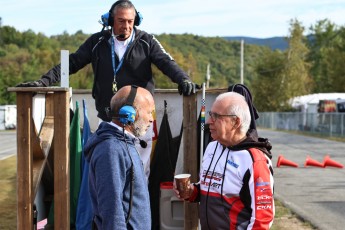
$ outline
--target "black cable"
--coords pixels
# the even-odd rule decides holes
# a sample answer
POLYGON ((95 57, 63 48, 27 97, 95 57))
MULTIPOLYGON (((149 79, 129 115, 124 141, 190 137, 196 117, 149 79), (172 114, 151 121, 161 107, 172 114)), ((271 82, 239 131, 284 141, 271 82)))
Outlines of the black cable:
MULTIPOLYGON (((223 147, 223 149, 220 155, 215 164, 213 169, 212 174, 209 180, 208 190, 206 196, 206 203, 205 207, 206 213, 206 220, 208 228, 209 230, 210 228, 208 220, 208 207, 207 209, 208 203, 209 192, 210 190, 211 180, 212 180, 215 169, 215 168, 223 153, 225 149, 225 147, 223 147)), ((204 178, 204 182, 206 182, 206 179, 211 166, 217 149, 219 142, 217 142, 216 149, 215 147, 214 153, 212 157, 211 161, 207 170, 204 178)))
POLYGON ((124 125, 123 126, 123 135, 125 142, 129 157, 131 161, 130 176, 130 196, 129 207, 128 214, 126 220, 126 224, 128 224, 131 214, 132 209, 133 197, 134 178, 134 166, 133 162, 129 149, 128 144, 126 139, 124 125))
POLYGON ((227 156, 225 160, 225 164, 223 174, 223 178, 221 186, 221 198, 223 207, 224 207, 224 203, 223 194, 222 196, 223 192, 223 187, 225 178, 225 174, 226 170, 227 162, 230 151, 230 149, 228 149, 228 151, 227 156))
MULTIPOLYGON (((211 161, 207 170, 204 177, 204 184, 206 183, 206 179, 211 166, 214 158, 215 154, 216 151, 218 146, 218 141, 212 157, 211 161)), ((208 187, 208 192, 206 196, 205 213, 206 211, 206 220, 208 228, 209 228, 208 217, 207 213, 207 209, 208 197, 209 189, 208 187)))

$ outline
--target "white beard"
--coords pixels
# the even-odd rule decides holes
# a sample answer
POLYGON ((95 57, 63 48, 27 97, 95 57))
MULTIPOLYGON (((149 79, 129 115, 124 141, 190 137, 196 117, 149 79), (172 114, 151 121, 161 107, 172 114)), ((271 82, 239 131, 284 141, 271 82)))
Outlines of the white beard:
POLYGON ((147 130, 147 125, 145 125, 143 120, 141 119, 136 120, 133 124, 133 132, 134 136, 139 137, 144 136, 146 134, 147 130))

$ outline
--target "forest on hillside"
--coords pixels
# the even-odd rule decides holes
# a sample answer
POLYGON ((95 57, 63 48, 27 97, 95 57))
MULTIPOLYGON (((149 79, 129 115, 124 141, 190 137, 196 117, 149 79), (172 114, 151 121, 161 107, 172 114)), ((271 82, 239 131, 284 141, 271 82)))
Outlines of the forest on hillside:
MULTIPOLYGON (((252 91, 256 107, 261 111, 290 111, 288 100, 293 97, 311 93, 334 92, 345 92, 345 86, 344 82, 345 72, 343 65, 345 61, 345 28, 338 26, 327 20, 319 21, 309 29, 313 32, 313 39, 308 39, 303 35, 305 29, 298 20, 290 20, 290 35, 286 38, 289 46, 285 51, 273 50, 264 46, 244 44, 244 82, 252 91)), ((68 50, 74 53, 78 48, 90 35, 79 31, 74 34, 65 33, 48 37, 41 33, 37 34, 30 30, 21 32, 10 26, 0 26, 0 105, 7 104, 15 104, 15 94, 6 92, 8 87, 12 87, 21 82, 36 80, 60 61, 60 49, 68 50)), ((240 83, 240 64, 241 48, 240 41, 229 41, 221 37, 205 37, 189 34, 161 34, 155 36, 181 67, 188 73, 192 80, 198 84, 205 82, 207 65, 209 64, 211 72, 210 87, 227 87, 231 84, 240 83)), ((70 85, 76 89, 91 89, 93 82, 93 72, 90 64, 70 77, 70 85)), ((156 88, 177 88, 176 84, 172 82, 153 66, 156 88)))

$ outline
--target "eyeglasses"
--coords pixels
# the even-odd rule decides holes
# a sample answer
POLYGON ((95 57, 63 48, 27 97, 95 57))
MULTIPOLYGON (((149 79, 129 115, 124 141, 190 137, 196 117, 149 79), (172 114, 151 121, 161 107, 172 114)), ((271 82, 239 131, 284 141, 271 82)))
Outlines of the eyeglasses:
POLYGON ((224 114, 224 115, 222 114, 214 113, 210 111, 208 111, 208 113, 212 120, 215 121, 219 118, 222 117, 233 117, 233 116, 237 117, 237 115, 231 114, 224 114))

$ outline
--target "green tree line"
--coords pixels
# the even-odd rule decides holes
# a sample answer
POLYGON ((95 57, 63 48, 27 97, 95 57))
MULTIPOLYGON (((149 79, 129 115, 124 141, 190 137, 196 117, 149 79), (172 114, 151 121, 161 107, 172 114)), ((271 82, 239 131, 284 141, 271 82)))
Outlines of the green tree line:
MULTIPOLYGON (((261 111, 286 111, 291 110, 288 102, 290 98, 310 93, 333 92, 345 92, 344 76, 345 72, 343 65, 345 58, 345 29, 334 24, 327 20, 320 21, 309 28, 312 35, 304 36, 305 28, 298 20, 294 19, 290 21, 290 32, 287 38, 289 47, 286 51, 272 50, 268 47, 246 44, 244 48, 244 82, 252 91, 256 107, 261 111)), ((64 49, 73 52, 91 35, 79 31, 74 34, 65 33, 48 37, 41 33, 35 33, 31 30, 20 32, 9 26, 0 26, 0 104, 15 104, 15 94, 6 92, 8 87, 12 87, 21 82, 36 80, 60 61, 60 50, 64 49)), ((240 83, 240 60, 241 50, 240 41, 228 41, 220 37, 206 37, 189 34, 162 34, 155 35, 165 48, 173 57, 178 64, 188 73, 192 80, 198 84, 205 82, 207 65, 210 65, 211 72, 210 87, 227 87, 231 84, 240 83)), ((93 77, 91 64, 70 77, 70 85, 76 89, 92 89, 93 77)), ((154 67, 153 73, 155 78, 156 88, 174 88, 178 87, 154 67)))
POLYGON ((289 99, 298 96, 305 95, 311 93, 345 92, 345 69, 342 67, 345 60, 345 28, 336 25, 325 19, 318 22, 309 28, 310 33, 307 37, 303 35, 306 29, 297 19, 290 20, 290 33, 287 39, 289 46, 287 50, 283 52, 279 51, 266 52, 260 59, 256 67, 256 74, 251 86, 254 96, 255 103, 260 111, 288 111, 292 110, 289 103, 289 99))

